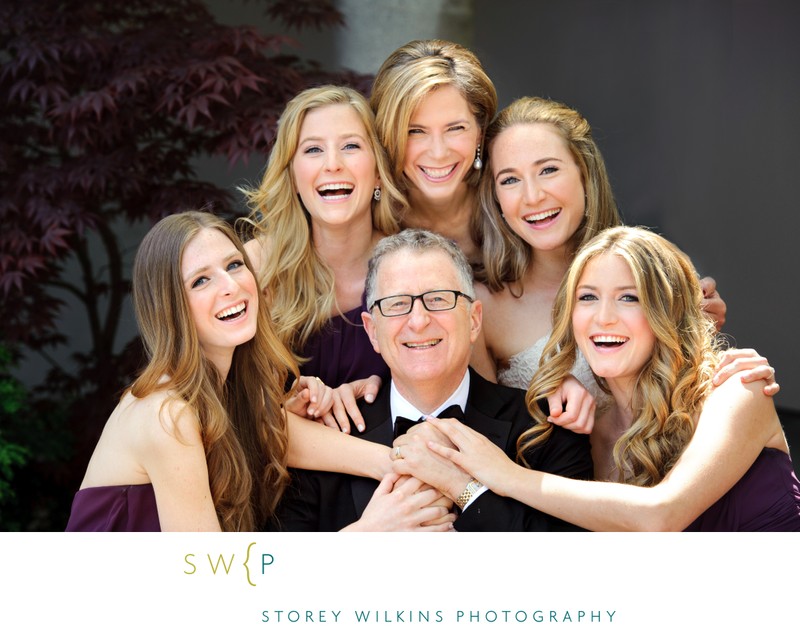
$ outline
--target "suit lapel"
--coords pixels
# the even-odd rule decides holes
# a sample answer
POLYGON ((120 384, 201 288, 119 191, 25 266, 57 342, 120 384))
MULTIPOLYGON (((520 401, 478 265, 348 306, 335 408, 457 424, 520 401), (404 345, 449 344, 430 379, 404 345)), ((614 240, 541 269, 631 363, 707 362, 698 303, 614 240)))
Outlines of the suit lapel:
MULTIPOLYGON (((359 407, 365 420, 366 428, 365 432, 357 435, 361 438, 376 443, 391 446, 393 439, 393 429, 390 417, 390 386, 387 381, 381 388, 373 404, 364 404, 359 407)), ((360 518, 366 506, 369 502, 378 484, 374 479, 360 477, 353 477, 351 484, 351 490, 357 516, 360 518)))
POLYGON ((495 389, 489 386, 487 381, 470 368, 470 387, 465 414, 465 424, 486 437, 497 446, 507 451, 509 444, 509 438, 513 425, 510 421, 497 419, 503 401, 498 397, 495 389))

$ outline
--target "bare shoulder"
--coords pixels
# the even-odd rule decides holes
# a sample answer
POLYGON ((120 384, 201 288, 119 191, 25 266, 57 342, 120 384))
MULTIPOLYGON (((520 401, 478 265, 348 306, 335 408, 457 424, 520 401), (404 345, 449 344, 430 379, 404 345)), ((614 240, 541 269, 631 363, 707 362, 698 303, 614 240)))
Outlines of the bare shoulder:
POLYGON ((763 394, 763 382, 743 383, 740 378, 732 377, 711 391, 704 403, 697 427, 705 423, 718 426, 723 425, 732 430, 749 434, 755 439, 762 440, 764 445, 771 445, 773 441, 783 441, 783 433, 774 403, 773 398, 763 394))
POLYGON ((265 257, 264 254, 265 243, 263 237, 256 237, 246 242, 244 245, 245 250, 255 270, 259 270, 265 257))
POLYGON ((480 300, 484 303, 490 302, 495 294, 491 292, 485 284, 476 281, 474 284, 474 287, 476 298, 480 300))
POLYGON ((773 399, 763 393, 763 382, 759 381, 743 383, 740 378, 731 377, 718 386, 712 389, 704 404, 704 410, 710 406, 719 409, 737 409, 770 412, 775 410, 773 399))
MULTIPOLYGON (((494 321, 497 317, 502 316, 504 309, 503 295, 509 292, 505 288, 501 291, 497 292, 492 291, 485 285, 476 281, 474 285, 476 299, 480 301, 482 305, 484 318, 484 331, 486 327, 487 316, 489 321, 494 321)), ((491 330, 488 334, 491 335, 491 330)))
MULTIPOLYGON (((129 394, 130 399, 127 403, 128 420, 139 428, 139 447, 145 449, 171 447, 179 444, 194 445, 202 442, 199 419, 196 410, 170 390, 160 390, 142 398, 136 398, 129 394)), ((126 403, 124 398, 121 404, 126 403)))
POLYGON ((492 291, 489 287, 484 284, 479 282, 475 282, 474 286, 477 298, 481 300, 484 304, 488 304, 494 307, 499 308, 503 303, 507 302, 510 297, 513 297, 508 287, 504 286, 500 291, 492 291))

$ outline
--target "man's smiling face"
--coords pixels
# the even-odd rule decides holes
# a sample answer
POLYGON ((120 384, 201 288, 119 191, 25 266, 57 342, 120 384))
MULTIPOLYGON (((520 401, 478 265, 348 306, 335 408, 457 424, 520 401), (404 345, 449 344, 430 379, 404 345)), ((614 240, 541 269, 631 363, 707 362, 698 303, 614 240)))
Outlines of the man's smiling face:
MULTIPOLYGON (((460 296, 453 310, 428 312, 420 299, 414 301, 410 314, 394 317, 384 317, 376 306, 364 318, 365 326, 375 350, 381 354, 391 370, 394 383, 405 397, 413 397, 412 392, 435 387, 445 391, 454 391, 459 384, 469 364, 472 343, 476 340, 481 327, 482 307, 479 301, 471 303, 460 296)), ((416 295, 435 290, 454 290, 472 294, 472 288, 462 286, 454 265, 446 253, 438 250, 419 252, 402 249, 383 258, 377 271, 375 299, 396 295, 416 295)))

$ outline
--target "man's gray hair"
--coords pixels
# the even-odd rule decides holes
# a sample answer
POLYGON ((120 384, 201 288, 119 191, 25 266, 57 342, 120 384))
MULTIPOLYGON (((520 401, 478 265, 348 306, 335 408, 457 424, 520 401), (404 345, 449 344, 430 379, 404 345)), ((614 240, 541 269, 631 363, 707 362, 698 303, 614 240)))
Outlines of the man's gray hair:
MULTIPOLYGON (((379 241, 374 250, 369 263, 365 289, 367 307, 371 307, 379 296, 375 296, 378 269, 382 261, 387 256, 405 250, 420 253, 441 251, 451 259, 461 285, 457 289, 474 299, 473 277, 472 270, 464 254, 454 242, 438 234, 423 229, 406 229, 397 234, 385 237, 379 241)), ((454 287, 435 287, 439 289, 451 289, 454 287)))

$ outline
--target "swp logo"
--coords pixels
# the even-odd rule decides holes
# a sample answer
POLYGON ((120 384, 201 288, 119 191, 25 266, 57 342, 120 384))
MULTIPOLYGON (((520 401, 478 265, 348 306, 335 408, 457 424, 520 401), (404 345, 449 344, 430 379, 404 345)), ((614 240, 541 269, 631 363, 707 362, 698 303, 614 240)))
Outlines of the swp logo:
POLYGON ((255 587, 259 581, 276 562, 275 554, 256 550, 257 542, 251 542, 240 552, 224 552, 216 551, 201 553, 186 553, 183 557, 183 573, 188 576, 203 576, 224 579, 244 579, 250 586, 255 587))

